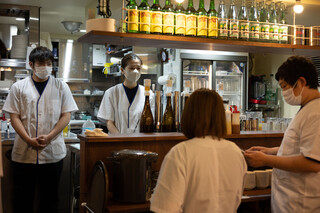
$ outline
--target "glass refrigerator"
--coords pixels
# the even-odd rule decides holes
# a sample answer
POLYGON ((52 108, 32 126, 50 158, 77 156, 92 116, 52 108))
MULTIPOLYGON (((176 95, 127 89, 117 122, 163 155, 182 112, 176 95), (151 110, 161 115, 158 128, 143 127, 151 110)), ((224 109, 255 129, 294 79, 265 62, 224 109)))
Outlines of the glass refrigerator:
POLYGON ((181 49, 180 53, 181 65, 181 92, 185 90, 185 82, 190 79, 190 93, 200 88, 206 88, 213 89, 219 93, 223 100, 233 106, 237 106, 238 109, 243 110, 247 110, 247 91, 248 57, 248 53, 244 53, 209 51, 194 51, 190 50, 185 52, 181 49))

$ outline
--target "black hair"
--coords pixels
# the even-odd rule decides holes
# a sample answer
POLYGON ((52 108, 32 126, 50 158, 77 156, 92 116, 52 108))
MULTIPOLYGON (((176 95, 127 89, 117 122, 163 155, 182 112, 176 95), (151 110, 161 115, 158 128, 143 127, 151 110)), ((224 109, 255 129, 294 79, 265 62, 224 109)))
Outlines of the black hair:
POLYGON ((282 79, 292 86, 295 84, 299 77, 302 77, 306 79, 306 85, 310 87, 309 88, 313 89, 317 89, 318 85, 319 87, 318 80, 318 74, 316 68, 312 62, 308 59, 306 57, 298 56, 291 56, 279 67, 275 77, 278 82, 281 78, 282 79))
POLYGON ((142 64, 142 59, 141 61, 140 57, 133 53, 130 53, 126 55, 122 58, 121 62, 121 66, 124 70, 125 68, 131 60, 138 60, 136 59, 140 60, 141 66, 142 64))
POLYGON ((31 52, 29 56, 29 62, 30 60, 33 64, 37 61, 40 62, 44 62, 48 60, 51 60, 53 63, 54 58, 52 53, 48 48, 41 46, 34 48, 31 52))

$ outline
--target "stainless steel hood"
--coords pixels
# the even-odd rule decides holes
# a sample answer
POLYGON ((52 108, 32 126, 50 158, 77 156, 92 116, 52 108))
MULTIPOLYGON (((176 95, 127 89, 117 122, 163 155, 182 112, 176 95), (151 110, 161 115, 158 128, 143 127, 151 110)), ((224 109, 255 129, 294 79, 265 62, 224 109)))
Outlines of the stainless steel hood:
POLYGON ((25 68, 25 59, 3 59, 1 60, 0 61, 0 67, 8 67, 21 68, 25 68))

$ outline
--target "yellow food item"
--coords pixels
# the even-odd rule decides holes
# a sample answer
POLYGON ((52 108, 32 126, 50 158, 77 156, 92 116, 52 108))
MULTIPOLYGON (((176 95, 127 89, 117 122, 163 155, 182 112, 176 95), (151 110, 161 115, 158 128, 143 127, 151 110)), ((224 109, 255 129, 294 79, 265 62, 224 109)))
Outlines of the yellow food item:
POLYGON ((104 132, 103 132, 101 128, 96 128, 93 130, 88 130, 88 128, 85 132, 85 135, 88 136, 108 136, 108 134, 104 132))

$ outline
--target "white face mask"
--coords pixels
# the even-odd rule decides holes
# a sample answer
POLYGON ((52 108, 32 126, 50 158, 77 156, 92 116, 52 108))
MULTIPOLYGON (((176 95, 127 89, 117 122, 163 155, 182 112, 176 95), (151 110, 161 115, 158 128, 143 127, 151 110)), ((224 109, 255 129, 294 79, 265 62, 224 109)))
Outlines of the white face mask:
POLYGON ((294 95, 294 93, 293 88, 296 86, 297 82, 296 82, 293 87, 286 90, 284 91, 282 91, 282 96, 283 94, 284 99, 288 104, 293 105, 301 105, 302 97, 302 93, 304 89, 304 86, 302 89, 299 95, 297 96, 294 95))
POLYGON ((126 78, 127 79, 131 82, 133 82, 133 83, 138 81, 141 75, 139 71, 136 69, 133 71, 125 70, 125 74, 124 74, 126 78))
POLYGON ((51 76, 52 70, 52 66, 39 66, 34 68, 35 70, 34 74, 39 78, 42 79, 46 79, 50 74, 51 76))

